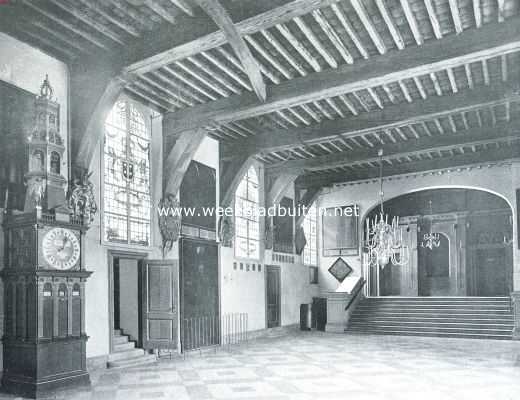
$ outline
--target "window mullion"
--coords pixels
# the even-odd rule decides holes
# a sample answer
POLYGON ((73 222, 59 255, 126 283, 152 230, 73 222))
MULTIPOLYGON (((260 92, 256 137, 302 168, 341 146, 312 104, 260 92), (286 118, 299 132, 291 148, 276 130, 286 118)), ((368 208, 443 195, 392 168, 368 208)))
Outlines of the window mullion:
MULTIPOLYGON (((126 149, 125 156, 127 164, 127 172, 130 167, 130 119, 131 115, 130 110, 130 105, 128 101, 125 101, 126 125, 126 130, 125 134, 126 142, 126 149)), ((128 178, 125 178, 126 182, 126 196, 127 200, 126 207, 127 214, 126 216, 127 222, 126 220, 127 234, 127 243, 130 244, 131 242, 130 216, 130 186, 128 178)))

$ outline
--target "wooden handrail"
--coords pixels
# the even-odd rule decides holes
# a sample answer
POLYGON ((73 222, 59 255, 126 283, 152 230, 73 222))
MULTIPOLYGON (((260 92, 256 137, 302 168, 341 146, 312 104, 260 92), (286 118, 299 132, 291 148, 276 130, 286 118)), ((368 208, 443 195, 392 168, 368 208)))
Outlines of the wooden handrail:
POLYGON ((356 289, 353 295, 350 299, 348 303, 345 308, 345 311, 347 311, 355 299, 356 299, 360 292, 362 288, 363 288, 367 281, 363 278, 362 277, 362 282, 356 289))

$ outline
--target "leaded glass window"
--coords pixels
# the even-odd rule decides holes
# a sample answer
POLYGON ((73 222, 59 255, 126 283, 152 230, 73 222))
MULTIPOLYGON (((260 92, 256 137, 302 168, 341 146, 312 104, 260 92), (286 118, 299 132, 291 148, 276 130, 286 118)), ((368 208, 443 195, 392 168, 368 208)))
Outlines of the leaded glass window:
POLYGON ((306 244, 303 251, 303 260, 305 265, 317 266, 317 212, 315 204, 313 203, 304 219, 303 226, 305 236, 306 240, 306 244))
POLYGON ((149 131, 143 115, 134 104, 126 100, 117 101, 105 122, 104 165, 104 237, 107 241, 148 246, 150 242, 150 140, 149 131))
POLYGON ((239 257, 244 257, 254 259, 259 259, 259 246, 260 242, 259 235, 259 229, 260 225, 259 220, 259 182, 257 174, 254 167, 251 167, 245 175, 239 185, 235 194, 235 255, 239 257))

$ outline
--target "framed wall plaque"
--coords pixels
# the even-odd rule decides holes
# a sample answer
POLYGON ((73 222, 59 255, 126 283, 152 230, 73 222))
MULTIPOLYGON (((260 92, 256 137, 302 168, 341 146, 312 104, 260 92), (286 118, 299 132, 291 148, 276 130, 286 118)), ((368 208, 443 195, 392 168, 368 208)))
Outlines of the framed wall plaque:
POLYGON ((323 214, 322 219, 323 256, 327 257, 332 256, 359 255, 359 237, 358 232, 359 218, 358 205, 351 205, 349 206, 335 207, 327 208, 323 214))

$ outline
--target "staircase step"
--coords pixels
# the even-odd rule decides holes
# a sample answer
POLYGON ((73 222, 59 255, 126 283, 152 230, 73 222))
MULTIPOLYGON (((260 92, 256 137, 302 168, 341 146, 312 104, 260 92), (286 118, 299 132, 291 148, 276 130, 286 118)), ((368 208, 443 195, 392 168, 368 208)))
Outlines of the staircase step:
POLYGON ((376 321, 397 321, 405 324, 409 322, 429 322, 433 323, 437 322, 440 323, 444 322, 448 323, 453 322, 473 324, 475 323, 484 324, 490 324, 488 323, 499 324, 514 325, 514 317, 505 318, 498 316, 495 317, 486 315, 487 316, 479 316, 478 314, 467 317, 461 317, 460 315, 446 316, 423 315, 421 316, 397 315, 381 315, 371 314, 367 315, 361 314, 359 315, 353 315, 350 320, 350 322, 376 321))
POLYGON ((359 312, 391 311, 402 312, 443 312, 447 313, 454 312, 463 312, 494 313, 508 313, 512 312, 508 309, 501 308, 497 308, 493 309, 489 308, 486 309, 477 307, 442 307, 444 308, 433 306, 435 307, 399 307, 383 306, 373 307, 361 306, 355 309, 359 312))
POLYGON ((130 350, 135 349, 135 342, 130 342, 126 341, 128 342, 118 344, 114 343, 114 351, 117 352, 126 351, 130 350))
POLYGON ((371 319, 363 321, 352 321, 352 325, 357 327, 366 326, 392 326, 415 329, 417 328, 424 329, 449 329, 472 330, 476 329, 485 330, 507 330, 512 331, 514 325, 510 323, 508 324, 486 323, 447 322, 443 322, 435 321, 436 322, 410 321, 405 322, 399 321, 377 320, 371 319))
POLYGON ((387 335, 410 336, 435 337, 461 338, 470 339, 483 339, 506 340, 511 340, 511 334, 507 335, 496 335, 484 334, 480 333, 478 334, 462 333, 434 332, 420 332, 408 331, 383 329, 379 330, 372 330, 368 331, 360 329, 349 329, 346 333, 352 334, 387 335))
POLYGON ((107 364, 107 367, 112 369, 115 368, 127 368, 150 364, 157 362, 155 355, 145 354, 144 355, 137 357, 120 360, 109 361, 107 364))
POLYGON ((457 312, 450 313, 434 312, 416 312, 404 311, 394 312, 390 311, 360 312, 355 311, 352 315, 353 318, 369 315, 376 317, 387 318, 385 317, 408 318, 447 318, 470 319, 476 318, 489 319, 504 319, 513 321, 513 317, 511 313, 499 313, 457 312))
POLYGON ((109 361, 118 361, 122 360, 129 359, 141 356, 145 354, 144 350, 139 348, 134 348, 134 349, 122 351, 114 352, 110 354, 109 355, 109 361))
POLYGON ((114 336, 118 336, 122 335, 122 331, 119 329, 114 329, 114 333, 113 331, 114 336))
POLYGON ((377 297, 369 297, 365 298, 365 301, 375 302, 376 301, 381 301, 385 302, 396 301, 404 302, 409 301, 423 301, 427 302, 436 301, 464 302, 495 301, 511 301, 510 297, 505 296, 493 297, 464 296, 405 296, 407 297, 399 296, 381 296, 377 297))
POLYGON ((433 298, 423 297, 406 298, 402 297, 379 297, 363 299, 352 314, 347 332, 352 333, 432 336, 445 337, 491 338, 496 339, 511 339, 514 326, 514 319, 508 297, 437 297, 433 298))
POLYGON ((127 343, 129 342, 129 340, 128 336, 124 335, 120 335, 118 336, 114 336, 113 339, 113 344, 116 345, 127 343))

